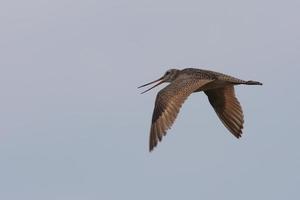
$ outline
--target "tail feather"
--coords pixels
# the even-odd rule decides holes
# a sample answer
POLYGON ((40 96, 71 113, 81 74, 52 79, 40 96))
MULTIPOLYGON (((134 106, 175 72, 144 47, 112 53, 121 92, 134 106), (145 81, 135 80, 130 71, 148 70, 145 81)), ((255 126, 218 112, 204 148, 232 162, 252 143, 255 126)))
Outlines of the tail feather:
POLYGON ((261 82, 249 80, 250 81, 248 81, 244 84, 251 85, 263 85, 261 82))

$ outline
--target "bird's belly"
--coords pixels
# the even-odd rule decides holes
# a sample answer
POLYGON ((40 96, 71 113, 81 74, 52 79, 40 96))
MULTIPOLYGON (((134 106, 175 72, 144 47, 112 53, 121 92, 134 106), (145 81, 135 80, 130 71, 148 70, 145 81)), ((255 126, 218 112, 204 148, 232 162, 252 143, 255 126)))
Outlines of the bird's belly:
POLYGON ((197 92, 204 91, 214 89, 220 88, 230 85, 231 85, 233 84, 227 81, 220 80, 216 80, 214 81, 213 81, 201 87, 195 91, 193 92, 197 92))

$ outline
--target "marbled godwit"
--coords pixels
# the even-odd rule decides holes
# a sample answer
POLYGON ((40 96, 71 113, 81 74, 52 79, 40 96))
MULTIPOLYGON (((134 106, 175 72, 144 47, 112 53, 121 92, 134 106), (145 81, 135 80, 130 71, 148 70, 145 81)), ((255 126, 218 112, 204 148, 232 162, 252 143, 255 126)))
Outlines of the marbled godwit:
POLYGON ((237 138, 241 137, 244 121, 243 112, 240 104, 235 95, 234 89, 234 85, 244 84, 247 85, 262 85, 262 83, 255 81, 246 81, 227 75, 213 71, 191 68, 187 68, 183 70, 173 69, 168 70, 162 77, 155 81, 143 85, 137 88, 139 88, 155 83, 157 84, 143 92, 142 94, 165 82, 169 82, 171 83, 158 92, 156 99, 152 118, 152 122, 150 132, 149 150, 152 151, 153 149, 166 133, 174 122, 181 106, 191 93, 203 91, 208 97, 210 103, 218 116, 227 129, 237 138))

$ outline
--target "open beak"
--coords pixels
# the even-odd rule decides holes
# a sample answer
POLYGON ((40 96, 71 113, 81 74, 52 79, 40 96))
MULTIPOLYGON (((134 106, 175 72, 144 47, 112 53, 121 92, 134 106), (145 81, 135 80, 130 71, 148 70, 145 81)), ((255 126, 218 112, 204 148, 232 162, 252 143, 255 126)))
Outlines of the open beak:
POLYGON ((141 94, 143 94, 154 88, 159 85, 163 83, 164 82, 163 78, 165 77, 162 77, 158 79, 149 83, 143 85, 138 87, 139 88, 141 88, 149 85, 154 83, 158 83, 156 84, 150 88, 142 92, 141 94))

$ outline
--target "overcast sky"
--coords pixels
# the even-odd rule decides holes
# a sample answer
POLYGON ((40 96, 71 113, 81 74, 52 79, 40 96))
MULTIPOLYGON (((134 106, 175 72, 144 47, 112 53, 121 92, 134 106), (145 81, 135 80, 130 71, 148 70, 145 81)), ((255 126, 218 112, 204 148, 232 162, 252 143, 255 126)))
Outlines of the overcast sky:
POLYGON ((299 123, 300 23, 300 0, 277 1, 265 0, 241 1, 234 0, 220 1, 185 1, 163 0, 157 1, 37 0, 18 1, 12 0, 0 2, 0 175, 0 199, 11 200, 63 200, 172 199, 242 199, 246 200, 261 199, 300 199, 300 140, 299 123), (239 140, 233 137, 220 122, 203 93, 192 94, 184 105, 174 125, 168 134, 152 153, 148 152, 149 131, 155 97, 161 86, 143 95, 137 86, 158 78, 169 68, 181 68, 194 67, 218 71, 243 79, 263 82, 264 86, 237 86, 236 92, 244 110, 245 124, 243 137, 239 140))

